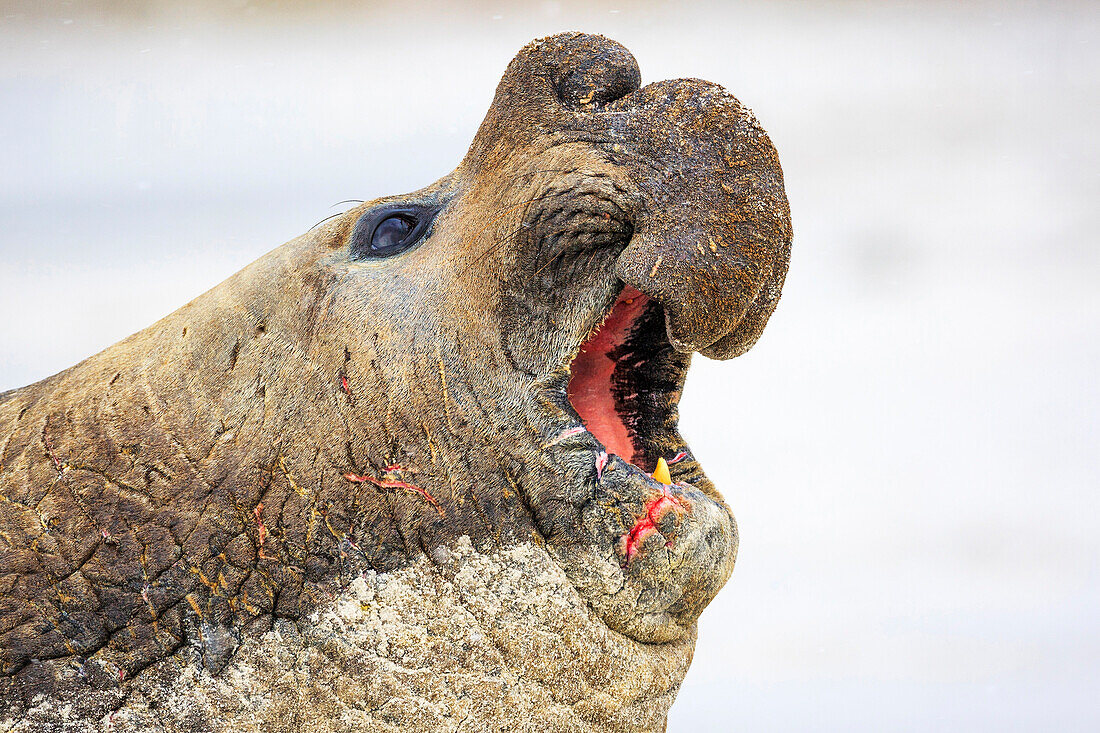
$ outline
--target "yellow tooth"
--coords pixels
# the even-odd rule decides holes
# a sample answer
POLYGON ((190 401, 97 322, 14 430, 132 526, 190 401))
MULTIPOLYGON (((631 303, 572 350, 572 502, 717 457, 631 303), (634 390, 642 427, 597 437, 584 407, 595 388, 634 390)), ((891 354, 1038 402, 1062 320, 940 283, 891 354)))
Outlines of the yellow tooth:
POLYGON ((655 480, 666 485, 671 485, 671 477, 667 462, 663 457, 659 457, 656 468, 652 475, 655 480))

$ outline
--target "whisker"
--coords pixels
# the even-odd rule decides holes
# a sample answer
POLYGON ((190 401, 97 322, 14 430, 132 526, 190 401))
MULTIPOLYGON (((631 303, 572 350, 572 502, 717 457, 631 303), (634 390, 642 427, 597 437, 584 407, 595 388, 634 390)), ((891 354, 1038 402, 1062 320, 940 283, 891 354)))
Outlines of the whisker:
POLYGON ((513 232, 501 238, 488 247, 472 262, 467 265, 459 274, 463 275, 471 268, 475 266, 491 253, 494 249, 514 239, 523 231, 529 228, 525 223, 513 232))
MULTIPOLYGON (((538 275, 556 259, 564 253, 568 247, 568 243, 561 245, 552 257, 551 257, 540 267, 533 273, 532 278, 536 277, 538 275)), ((569 230, 567 229, 561 229, 551 234, 550 237, 557 237, 569 230)))
MULTIPOLYGON (((472 239, 476 240, 478 236, 490 226, 498 222, 500 216, 512 210, 522 206, 528 206, 533 203, 544 199, 550 197, 553 193, 547 193, 534 198, 514 204, 494 212, 493 217, 488 221, 473 235, 472 239)), ((478 254, 476 258, 460 272, 460 275, 464 274, 471 267, 478 263, 494 249, 508 239, 508 237, 498 240, 494 239, 484 251, 478 254)), ((521 226, 520 230, 511 235, 513 237, 520 232, 524 228, 521 226)))
POLYGON ((547 260, 548 261, 531 275, 532 279, 537 276, 566 251, 564 247, 558 250, 552 257, 547 260))
POLYGON ((311 231, 318 226, 325 222, 337 217, 342 216, 345 212, 340 212, 329 216, 319 221, 311 227, 306 231, 311 231))
MULTIPOLYGON (((347 210, 329 216, 319 221, 306 231, 311 231, 318 226, 331 219, 340 216, 345 213, 347 213, 347 210)), ((329 208, 349 203, 364 203, 364 200, 352 199, 348 199, 332 204, 329 208)))

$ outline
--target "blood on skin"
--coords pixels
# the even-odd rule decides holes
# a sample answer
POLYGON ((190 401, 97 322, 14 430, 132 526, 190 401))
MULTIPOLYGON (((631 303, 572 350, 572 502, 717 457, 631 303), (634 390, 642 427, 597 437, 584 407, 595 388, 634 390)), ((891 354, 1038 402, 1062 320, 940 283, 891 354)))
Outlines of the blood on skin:
POLYGON ((258 527, 258 538, 259 546, 262 548, 264 544, 266 536, 266 527, 264 524, 262 519, 263 503, 260 501, 253 511, 255 521, 258 527))
POLYGON ((44 425, 42 435, 49 456, 52 460, 58 473, 63 473, 64 470, 61 462, 54 452, 52 443, 50 437, 47 432, 47 426, 44 425))
MULTIPOLYGON (((413 492, 418 494, 431 504, 442 517, 444 512, 435 499, 427 491, 420 487, 410 483, 398 480, 385 478, 379 479, 364 475, 359 475, 352 472, 347 472, 342 475, 347 480, 354 483, 360 483, 367 482, 382 488, 397 488, 413 492)), ((387 470, 391 468, 396 469, 401 468, 398 466, 391 466, 387 470)))
MULTIPOLYGON (((625 552, 627 563, 637 553, 645 539, 657 531, 657 524, 667 511, 690 512, 690 506, 683 497, 678 497, 670 493, 667 488, 663 488, 660 494, 646 502, 644 513, 624 537, 625 545, 625 552)), ((665 546, 671 546, 670 540, 665 546)))
MULTIPOLYGON (((267 528, 263 521, 262 515, 264 506, 263 502, 259 502, 253 511, 254 518, 258 529, 258 547, 257 558, 264 560, 278 560, 278 558, 265 553, 264 545, 266 540, 267 532, 267 528)), ((217 588, 217 584, 211 586, 216 592, 217 588)), ((211 585, 207 581, 203 578, 204 584, 211 585)))
POLYGON ((601 480, 603 471, 606 467, 609 459, 608 454, 604 451, 600 451, 595 458, 595 465, 597 477, 597 481, 601 480))
POLYGON ((635 321, 645 312, 649 297, 630 286, 625 286, 603 325, 583 346, 573 361, 567 392, 570 401, 587 428, 609 451, 635 464, 635 458, 640 459, 629 430, 618 414, 611 384, 611 378, 618 362, 610 355, 626 340, 635 321))

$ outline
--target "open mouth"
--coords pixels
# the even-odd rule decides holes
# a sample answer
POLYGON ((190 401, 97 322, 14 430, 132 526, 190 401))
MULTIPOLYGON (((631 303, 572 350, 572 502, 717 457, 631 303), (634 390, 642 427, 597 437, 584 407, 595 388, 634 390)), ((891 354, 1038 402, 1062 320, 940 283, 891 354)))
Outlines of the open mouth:
POLYGON ((570 363, 566 395, 578 421, 566 427, 548 443, 589 457, 588 470, 593 472, 599 491, 613 503, 627 502, 626 518, 615 544, 624 568, 646 549, 674 551, 678 522, 714 490, 678 431, 678 406, 691 356, 674 350, 667 335, 664 309, 659 302, 627 284, 604 314, 603 322, 580 346, 570 363), (626 498, 642 487, 641 500, 626 498))
POLYGON ((604 447, 609 456, 616 456, 647 473, 654 472, 660 458, 664 459, 678 480, 690 480, 698 470, 677 430, 678 404, 691 356, 674 351, 667 337, 663 309, 659 303, 631 286, 625 286, 600 326, 581 346, 571 364, 567 392, 569 400, 586 428, 604 447))

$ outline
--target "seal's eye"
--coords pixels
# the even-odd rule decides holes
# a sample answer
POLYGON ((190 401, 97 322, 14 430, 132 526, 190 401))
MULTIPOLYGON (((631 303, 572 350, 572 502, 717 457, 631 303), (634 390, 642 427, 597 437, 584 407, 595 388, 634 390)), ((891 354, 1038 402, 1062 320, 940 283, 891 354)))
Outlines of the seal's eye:
POLYGON ((437 211, 436 207, 417 205, 387 205, 367 212, 360 217, 352 233, 350 243, 350 255, 352 259, 359 260, 373 258, 388 257, 406 251, 424 238, 428 233, 432 222, 437 211))
POLYGON ((397 214, 384 219, 377 224, 371 236, 370 248, 375 253, 384 254, 404 249, 403 244, 416 225, 416 220, 405 215, 397 214))

